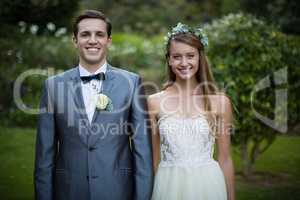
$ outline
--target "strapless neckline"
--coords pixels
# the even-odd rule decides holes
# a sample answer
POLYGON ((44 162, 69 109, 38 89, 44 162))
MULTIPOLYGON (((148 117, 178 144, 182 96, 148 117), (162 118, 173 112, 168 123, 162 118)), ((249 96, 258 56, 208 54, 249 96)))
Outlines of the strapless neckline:
POLYGON ((180 120, 195 120, 201 118, 205 119, 207 121, 204 113, 199 113, 195 115, 187 116, 181 115, 176 113, 176 114, 171 113, 169 114, 162 114, 158 115, 160 116, 158 120, 158 125, 160 122, 161 121, 167 118, 172 118, 180 120))

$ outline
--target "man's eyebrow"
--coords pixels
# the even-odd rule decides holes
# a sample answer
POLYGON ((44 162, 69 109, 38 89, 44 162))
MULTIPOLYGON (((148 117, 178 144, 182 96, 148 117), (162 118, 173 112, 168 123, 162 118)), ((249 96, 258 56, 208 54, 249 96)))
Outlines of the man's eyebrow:
POLYGON ((91 32, 87 30, 83 30, 78 33, 87 33, 91 32))
POLYGON ((105 31, 98 30, 94 31, 88 30, 83 30, 79 32, 82 33, 93 33, 91 32, 100 33, 105 33, 105 31))

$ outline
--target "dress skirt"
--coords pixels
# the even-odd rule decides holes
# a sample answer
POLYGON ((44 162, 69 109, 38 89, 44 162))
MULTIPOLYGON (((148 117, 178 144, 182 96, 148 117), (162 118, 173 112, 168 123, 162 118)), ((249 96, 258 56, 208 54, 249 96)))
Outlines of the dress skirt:
POLYGON ((179 166, 163 167, 159 166, 155 178, 154 187, 153 191, 152 200, 226 200, 227 198, 226 187, 224 177, 220 167, 217 162, 212 162, 212 163, 205 165, 197 167, 177 167, 179 166))

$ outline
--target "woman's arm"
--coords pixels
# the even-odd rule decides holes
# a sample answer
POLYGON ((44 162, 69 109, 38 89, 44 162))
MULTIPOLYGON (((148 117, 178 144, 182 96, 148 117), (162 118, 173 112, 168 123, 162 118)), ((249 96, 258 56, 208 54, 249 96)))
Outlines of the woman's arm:
POLYGON ((147 100, 148 104, 148 109, 151 127, 152 142, 153 160, 153 164, 154 174, 156 173, 160 160, 160 138, 157 123, 158 107, 158 103, 155 96, 154 95, 150 95, 147 100))
POLYGON ((221 121, 217 124, 221 127, 218 127, 217 143, 218 151, 218 156, 217 158, 224 175, 227 188, 228 200, 235 200, 235 187, 234 172, 234 168, 232 160, 230 153, 230 137, 232 126, 232 111, 230 99, 224 95, 221 95, 218 108, 218 114, 221 121))

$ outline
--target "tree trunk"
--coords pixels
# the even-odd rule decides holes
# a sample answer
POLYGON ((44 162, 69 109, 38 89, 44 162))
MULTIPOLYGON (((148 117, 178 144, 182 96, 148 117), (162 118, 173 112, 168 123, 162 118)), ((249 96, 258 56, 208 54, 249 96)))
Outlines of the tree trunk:
POLYGON ((246 140, 242 140, 241 145, 241 156, 242 162, 241 160, 242 164, 242 173, 244 177, 248 179, 249 178, 251 177, 252 173, 252 166, 251 166, 249 157, 247 141, 246 140))
POLYGON ((252 139, 253 145, 253 147, 252 145, 249 153, 247 146, 248 147, 247 142, 244 142, 243 145, 242 149, 243 169, 243 175, 248 179, 250 179, 252 177, 255 170, 255 163, 259 155, 260 155, 266 151, 275 140, 275 139, 277 137, 273 136, 268 138, 267 139, 262 137, 263 138, 257 138, 253 140, 252 139), (262 142, 266 141, 266 143, 265 144, 262 142))

